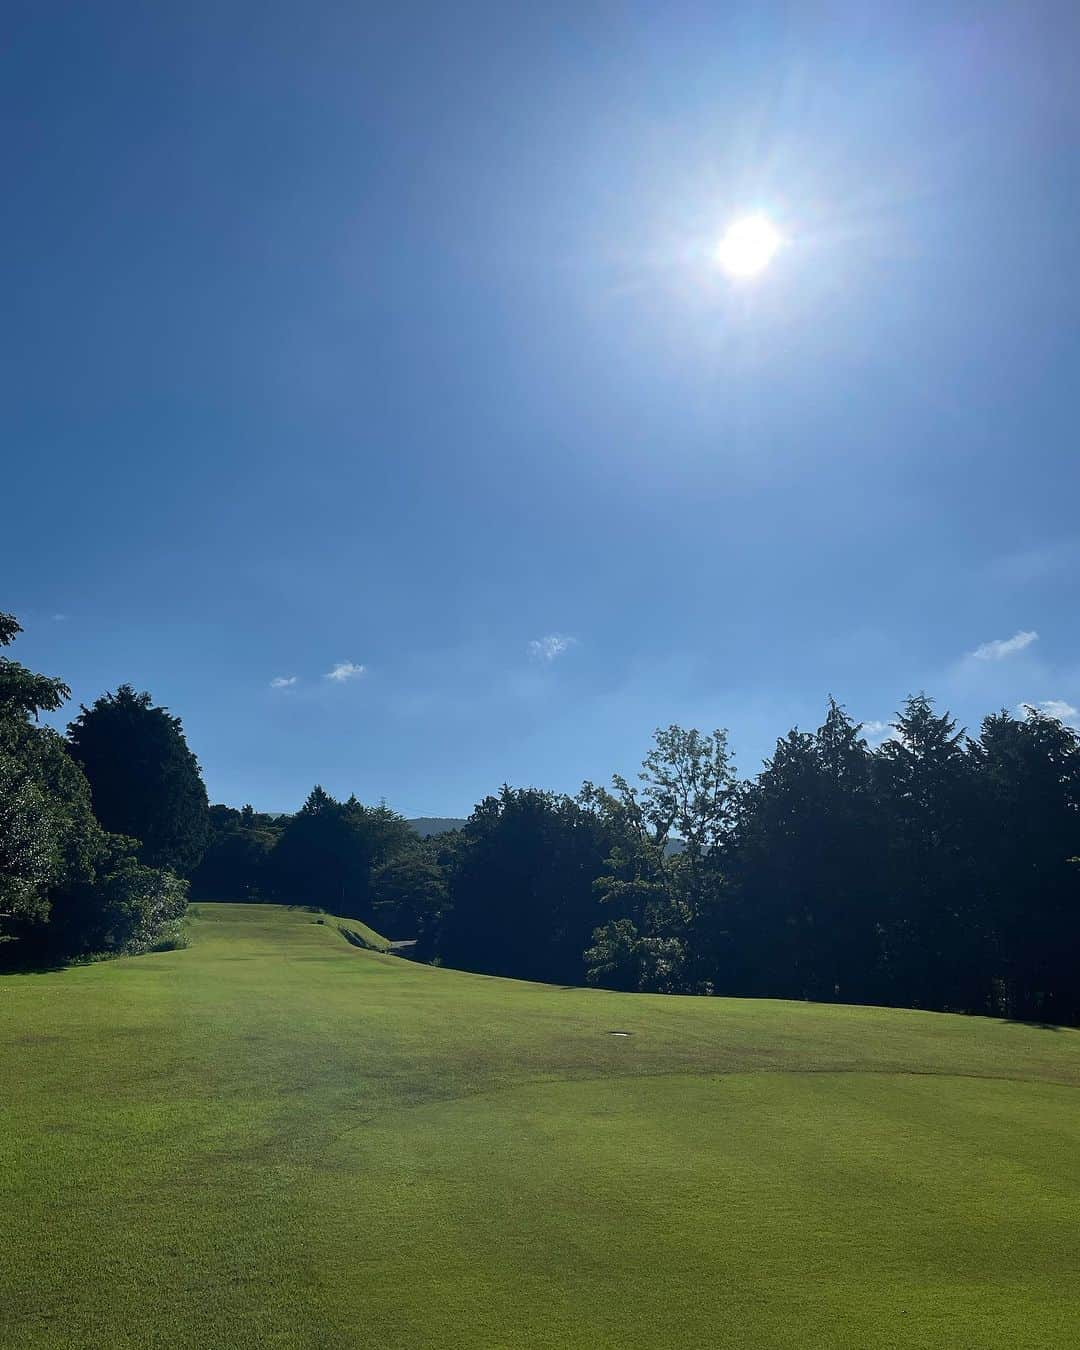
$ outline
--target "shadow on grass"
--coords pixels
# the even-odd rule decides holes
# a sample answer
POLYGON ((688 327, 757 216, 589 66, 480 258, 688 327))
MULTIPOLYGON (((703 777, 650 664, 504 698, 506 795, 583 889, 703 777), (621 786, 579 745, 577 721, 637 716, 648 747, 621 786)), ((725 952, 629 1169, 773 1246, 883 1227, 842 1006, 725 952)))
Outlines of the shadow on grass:
POLYGON ((1029 1020, 1017 1017, 1018 1018, 1002 1018, 998 1019, 1006 1026, 1036 1029, 1058 1032, 1078 1029, 1065 1024, 1059 1024, 1036 1020, 1029 1020))
POLYGON ((104 958, 98 957, 66 960, 58 958, 49 958, 41 956, 26 956, 22 961, 4 960, 0 954, 0 975, 10 976, 53 974, 95 963, 104 958))
POLYGON ((364 950, 373 951, 378 951, 379 949, 368 942, 358 933, 342 925, 338 925, 338 931, 351 945, 364 950))

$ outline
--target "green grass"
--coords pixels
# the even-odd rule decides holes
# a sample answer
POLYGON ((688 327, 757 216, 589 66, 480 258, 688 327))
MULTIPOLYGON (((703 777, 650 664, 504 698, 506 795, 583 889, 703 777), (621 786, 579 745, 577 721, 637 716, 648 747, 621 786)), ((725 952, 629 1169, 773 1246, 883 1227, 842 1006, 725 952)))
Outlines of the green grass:
POLYGON ((793 1003, 630 996, 515 983, 418 966, 347 944, 333 918, 274 907, 199 904, 188 949, 0 980, 0 1343, 5 1347, 457 1347, 1039 1347, 1075 1345, 1080 1312, 1075 1250, 1080 1223, 1080 1034, 980 1019, 793 1003))

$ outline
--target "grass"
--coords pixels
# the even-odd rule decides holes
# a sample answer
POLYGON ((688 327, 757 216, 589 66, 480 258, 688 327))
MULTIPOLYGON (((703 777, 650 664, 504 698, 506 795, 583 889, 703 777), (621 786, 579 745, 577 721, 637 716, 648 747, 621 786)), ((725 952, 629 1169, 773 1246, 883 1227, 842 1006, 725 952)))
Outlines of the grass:
POLYGON ((776 1002, 631 996, 516 983, 424 967, 349 945, 332 917, 275 907, 199 904, 188 949, 0 980, 0 1337, 3 1347, 459 1347, 1038 1347, 1074 1345, 1080 1313, 1074 1257, 1080 1212, 1080 1033, 944 1015, 776 1002))

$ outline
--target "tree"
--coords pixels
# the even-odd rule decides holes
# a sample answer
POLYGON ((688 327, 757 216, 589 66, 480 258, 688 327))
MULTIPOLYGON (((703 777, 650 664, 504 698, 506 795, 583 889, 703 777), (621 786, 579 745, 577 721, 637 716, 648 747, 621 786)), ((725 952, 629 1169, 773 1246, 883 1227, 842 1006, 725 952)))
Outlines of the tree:
POLYGON ((446 875, 433 848, 419 842, 407 851, 396 854, 374 868, 371 875, 371 893, 377 929, 387 935, 416 939, 422 956, 433 952, 438 926, 447 903, 446 875))
MULTIPOLYGON (((0 917, 20 940, 16 945, 21 956, 65 957, 89 951, 135 949, 154 940, 164 926, 179 921, 185 905, 184 885, 168 873, 137 865, 131 857, 135 842, 103 831, 92 810, 90 784, 54 730, 36 725, 38 712, 59 708, 68 692, 62 681, 33 673, 8 658, 0 658, 0 917)), ((9 642, 21 631, 15 619, 0 614, 0 644, 9 642)))
POLYGON ((346 917, 371 918, 371 870, 418 844, 405 819, 383 804, 367 808, 353 796, 342 804, 317 784, 298 813, 287 821, 268 861, 270 889, 283 901, 318 904, 346 917))
MULTIPOLYGON (((8 657, 0 657, 0 735, 6 736, 19 726, 37 718, 40 712, 57 710, 70 696, 70 688, 60 679, 35 673, 8 657)), ((0 648, 11 644, 22 630, 15 617, 0 612, 0 648)))
POLYGON ((723 729, 708 735, 673 725, 656 731, 639 773, 640 789, 615 774, 611 791, 585 783, 578 801, 605 822, 612 846, 596 889, 613 923, 627 919, 636 935, 631 939, 626 926, 607 932, 595 931, 589 959, 595 983, 610 963, 593 958, 609 942, 618 953, 629 946, 639 987, 702 989, 711 987, 727 936, 724 927, 725 881, 723 863, 735 818, 739 791, 723 729))
POLYGON ((611 847, 610 833, 601 817, 565 795, 533 789, 503 787, 499 795, 480 802, 461 831, 449 880, 449 901, 440 936, 439 955, 449 964, 473 970, 530 979, 580 983, 584 973, 583 952, 595 927, 603 917, 594 887, 611 847))
POLYGON ((738 902, 731 917, 739 960, 733 988, 738 992, 857 1002, 875 994, 879 977, 877 922, 878 918, 881 832, 873 789, 871 758, 857 725, 831 698, 823 724, 813 734, 794 729, 778 741, 773 755, 743 796, 733 866, 738 878, 738 902))
MULTIPOLYGON (((76 768, 67 763, 57 734, 36 724, 39 713, 59 708, 70 692, 61 680, 35 673, 9 657, 0 657, 0 923, 41 923, 49 916, 49 890, 65 882, 83 880, 92 874, 93 860, 102 843, 102 833, 91 811, 87 784, 76 768)), ((22 630, 12 615, 0 614, 0 647, 10 644, 22 630)))
MULTIPOLYGON (((682 841, 686 854, 699 859, 718 850, 725 839, 732 820, 732 806, 737 792, 725 731, 719 728, 710 735, 672 725, 654 732, 654 746, 645 756, 638 776, 643 785, 639 818, 651 831, 654 842, 665 842, 673 835, 682 841)), ((637 794, 617 775, 615 783, 628 808, 637 802, 637 794)))
POLYGON ((57 846, 55 821, 41 790, 14 758, 0 751, 0 919, 44 919, 48 914, 47 890, 55 875, 57 846))
POLYGON ((188 876, 203 856, 208 836, 208 802, 197 759, 187 746, 180 719, 161 707, 154 706, 148 693, 138 693, 129 685, 123 685, 116 692, 103 695, 90 708, 84 707, 68 729, 68 750, 89 779, 95 814, 106 830, 138 839, 140 861, 188 876))
POLYGON ((986 989, 980 973, 985 969, 984 933, 976 913, 977 879, 974 821, 975 799, 972 761, 965 751, 965 736, 948 713, 935 714, 932 700, 922 693, 908 698, 894 725, 895 737, 885 742, 874 755, 876 785, 884 817, 889 888, 882 912, 884 953, 888 979, 896 989, 893 998, 917 1007, 985 1010, 986 989))
POLYGON ((275 818, 254 811, 250 805, 238 810, 220 804, 209 807, 209 833, 206 851, 191 877, 192 895, 196 898, 245 901, 261 898, 268 894, 270 882, 269 859, 283 828, 275 818))
POLYGON ((188 883, 167 870, 141 865, 134 856, 136 841, 111 834, 94 879, 64 889, 54 898, 48 948, 71 956, 86 953, 142 952, 165 940, 174 945, 187 904, 188 883))
POLYGON ((1037 1017, 1074 1023, 1080 1020, 1080 875, 1073 856, 1080 850, 1080 736, 1061 721, 1030 708, 1022 721, 1003 711, 986 718, 972 750, 979 792, 977 849, 980 877, 980 918, 992 956, 984 977, 991 995, 997 994, 1002 1010, 1014 1016, 1037 1017))
POLYGON ((671 937, 643 937, 630 919, 620 918, 595 929, 592 946, 583 954, 587 967, 586 978, 589 984, 621 991, 679 992, 683 989, 686 949, 678 939, 671 937))

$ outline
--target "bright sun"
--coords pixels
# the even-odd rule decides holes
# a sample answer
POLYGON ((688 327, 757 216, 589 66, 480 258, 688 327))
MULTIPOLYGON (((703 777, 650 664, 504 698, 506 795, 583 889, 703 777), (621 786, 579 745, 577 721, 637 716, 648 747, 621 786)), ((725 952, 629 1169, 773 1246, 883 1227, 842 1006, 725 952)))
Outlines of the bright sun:
POLYGON ((772 260, 782 242, 779 232, 769 219, 761 214, 742 218, 731 224, 717 246, 716 255, 717 262, 730 277, 737 279, 753 278, 764 271, 772 260))

